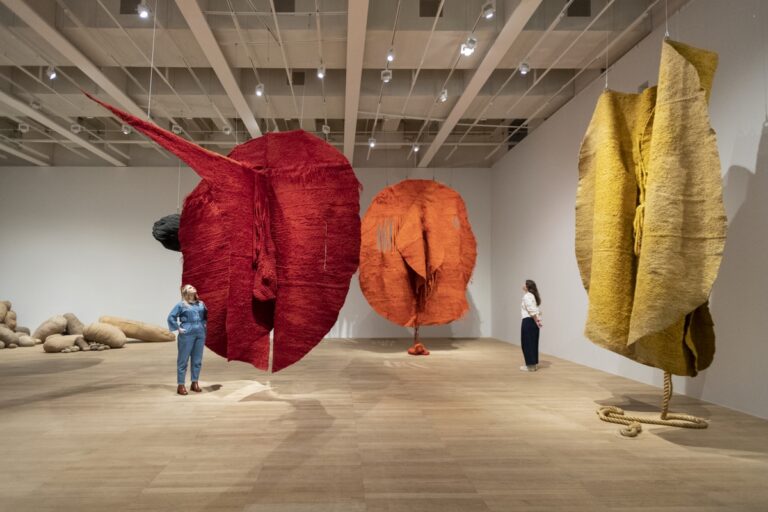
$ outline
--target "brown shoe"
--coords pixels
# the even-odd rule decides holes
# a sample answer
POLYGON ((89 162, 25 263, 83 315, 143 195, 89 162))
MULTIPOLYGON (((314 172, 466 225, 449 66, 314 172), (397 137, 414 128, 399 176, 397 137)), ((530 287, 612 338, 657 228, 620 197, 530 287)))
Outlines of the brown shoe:
POLYGON ((202 391, 197 381, 193 381, 191 385, 191 391, 196 392, 198 393, 202 391))
POLYGON ((177 392, 179 395, 187 395, 188 393, 185 386, 183 384, 179 384, 181 385, 178 385, 177 392))

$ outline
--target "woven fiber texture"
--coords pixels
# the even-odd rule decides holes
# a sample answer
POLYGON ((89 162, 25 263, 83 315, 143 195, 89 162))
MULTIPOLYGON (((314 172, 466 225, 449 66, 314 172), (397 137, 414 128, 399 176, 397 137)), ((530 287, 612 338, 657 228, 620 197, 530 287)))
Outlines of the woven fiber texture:
POLYGON ((227 359, 247 362, 261 369, 269 368, 270 332, 274 328, 272 371, 278 371, 298 361, 319 343, 335 322, 346 297, 351 279, 358 266, 360 235, 359 200, 360 185, 345 157, 322 140, 304 131, 270 133, 237 146, 226 157, 207 150, 169 132, 91 97, 192 167, 203 179, 185 200, 180 222, 179 239, 184 259, 182 282, 194 285, 209 310, 206 346, 227 359))
POLYGON ((464 202, 458 193, 450 188, 431 180, 405 180, 380 192, 373 200, 363 219, 360 255, 360 284, 365 297, 376 312, 391 321, 403 326, 438 325, 457 320, 468 311, 466 288, 474 268, 476 257, 476 242, 470 226, 464 202))
POLYGON ((708 308, 708 298, 719 268, 725 243, 726 225, 719 157, 714 133, 709 122, 708 101, 717 62, 717 54, 668 40, 663 43, 658 86, 633 95, 605 90, 600 98, 581 147, 579 167, 580 176, 576 204, 576 253, 583 283, 590 297, 585 335, 595 343, 641 363, 679 375, 693 376, 712 363, 715 347, 713 323, 708 308))

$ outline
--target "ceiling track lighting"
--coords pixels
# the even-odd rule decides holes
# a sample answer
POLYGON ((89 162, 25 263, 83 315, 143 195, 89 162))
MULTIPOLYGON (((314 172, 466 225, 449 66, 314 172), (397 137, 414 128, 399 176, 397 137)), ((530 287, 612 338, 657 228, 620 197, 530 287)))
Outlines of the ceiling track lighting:
POLYGON ((324 65, 321 65, 317 70, 317 78, 323 80, 326 74, 326 69, 324 65))
POLYGON ((150 16, 151 11, 146 1, 147 0, 141 0, 138 6, 137 7, 137 12, 140 18, 143 19, 148 19, 150 16))
POLYGON ((439 102, 444 103, 447 101, 448 97, 448 93, 447 89, 444 88, 440 93, 439 97, 438 98, 439 102))
POLYGON ((226 135, 230 135, 232 132, 232 128, 228 125, 227 125, 223 127, 222 132, 226 135))
POLYGON ((256 96, 261 97, 264 95, 265 88, 263 83, 260 83, 256 85, 255 92, 256 96))
POLYGON ((392 70, 386 69, 381 71, 381 78, 382 82, 386 83, 390 83, 393 77, 393 73, 392 70))
POLYGON ((470 36, 465 42, 461 44, 460 51, 461 55, 467 57, 471 56, 474 52, 476 48, 478 42, 476 38, 470 36))
POLYGON ((29 132, 30 130, 30 125, 26 123, 22 122, 20 122, 17 128, 20 133, 24 134, 29 132))
POLYGON ((495 2, 491 1, 485 4, 482 8, 482 17, 488 20, 492 19, 495 15, 496 11, 495 6, 495 2))
POLYGON ((376 139, 373 137, 372 137, 368 139, 368 144, 370 148, 374 148, 376 145, 376 139))
POLYGON ((528 63, 524 61, 519 66, 519 73, 524 76, 528 74, 530 71, 530 67, 528 63))
POLYGON ((132 128, 130 125, 126 124, 122 124, 121 129, 121 130, 124 135, 130 135, 132 132, 132 128))
POLYGON ((387 50, 386 58, 387 62, 393 62, 395 59, 395 52, 394 47, 390 47, 388 51, 387 50))
POLYGON ((57 75, 56 68, 52 65, 47 66, 46 75, 50 81, 56 79, 57 75))

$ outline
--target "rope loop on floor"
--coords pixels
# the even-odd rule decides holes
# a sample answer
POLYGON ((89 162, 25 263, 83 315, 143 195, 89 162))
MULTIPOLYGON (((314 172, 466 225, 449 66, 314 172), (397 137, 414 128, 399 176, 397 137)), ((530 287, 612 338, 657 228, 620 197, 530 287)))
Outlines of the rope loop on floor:
POLYGON ((709 425, 707 420, 692 415, 667 412, 672 394, 672 384, 670 372, 665 372, 664 381, 664 394, 661 413, 660 417, 636 416, 627 415, 624 410, 616 406, 602 406, 597 411, 598 417, 603 421, 626 426, 618 431, 623 437, 637 437, 642 431, 641 423, 648 424, 695 429, 706 429, 709 425))

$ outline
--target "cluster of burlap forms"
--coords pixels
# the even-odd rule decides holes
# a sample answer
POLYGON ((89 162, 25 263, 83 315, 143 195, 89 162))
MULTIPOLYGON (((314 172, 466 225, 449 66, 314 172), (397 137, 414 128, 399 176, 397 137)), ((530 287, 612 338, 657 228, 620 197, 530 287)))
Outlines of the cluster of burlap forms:
POLYGON ((663 44, 658 85, 635 95, 606 90, 600 98, 581 147, 576 212, 576 253, 583 283, 588 292, 589 306, 585 334, 592 342, 641 363, 678 375, 693 376, 711 364, 715 347, 714 328, 707 302, 720 265, 726 237, 726 219, 722 195, 721 170, 715 134, 710 125, 708 103, 717 62, 717 54, 667 40, 663 44))

